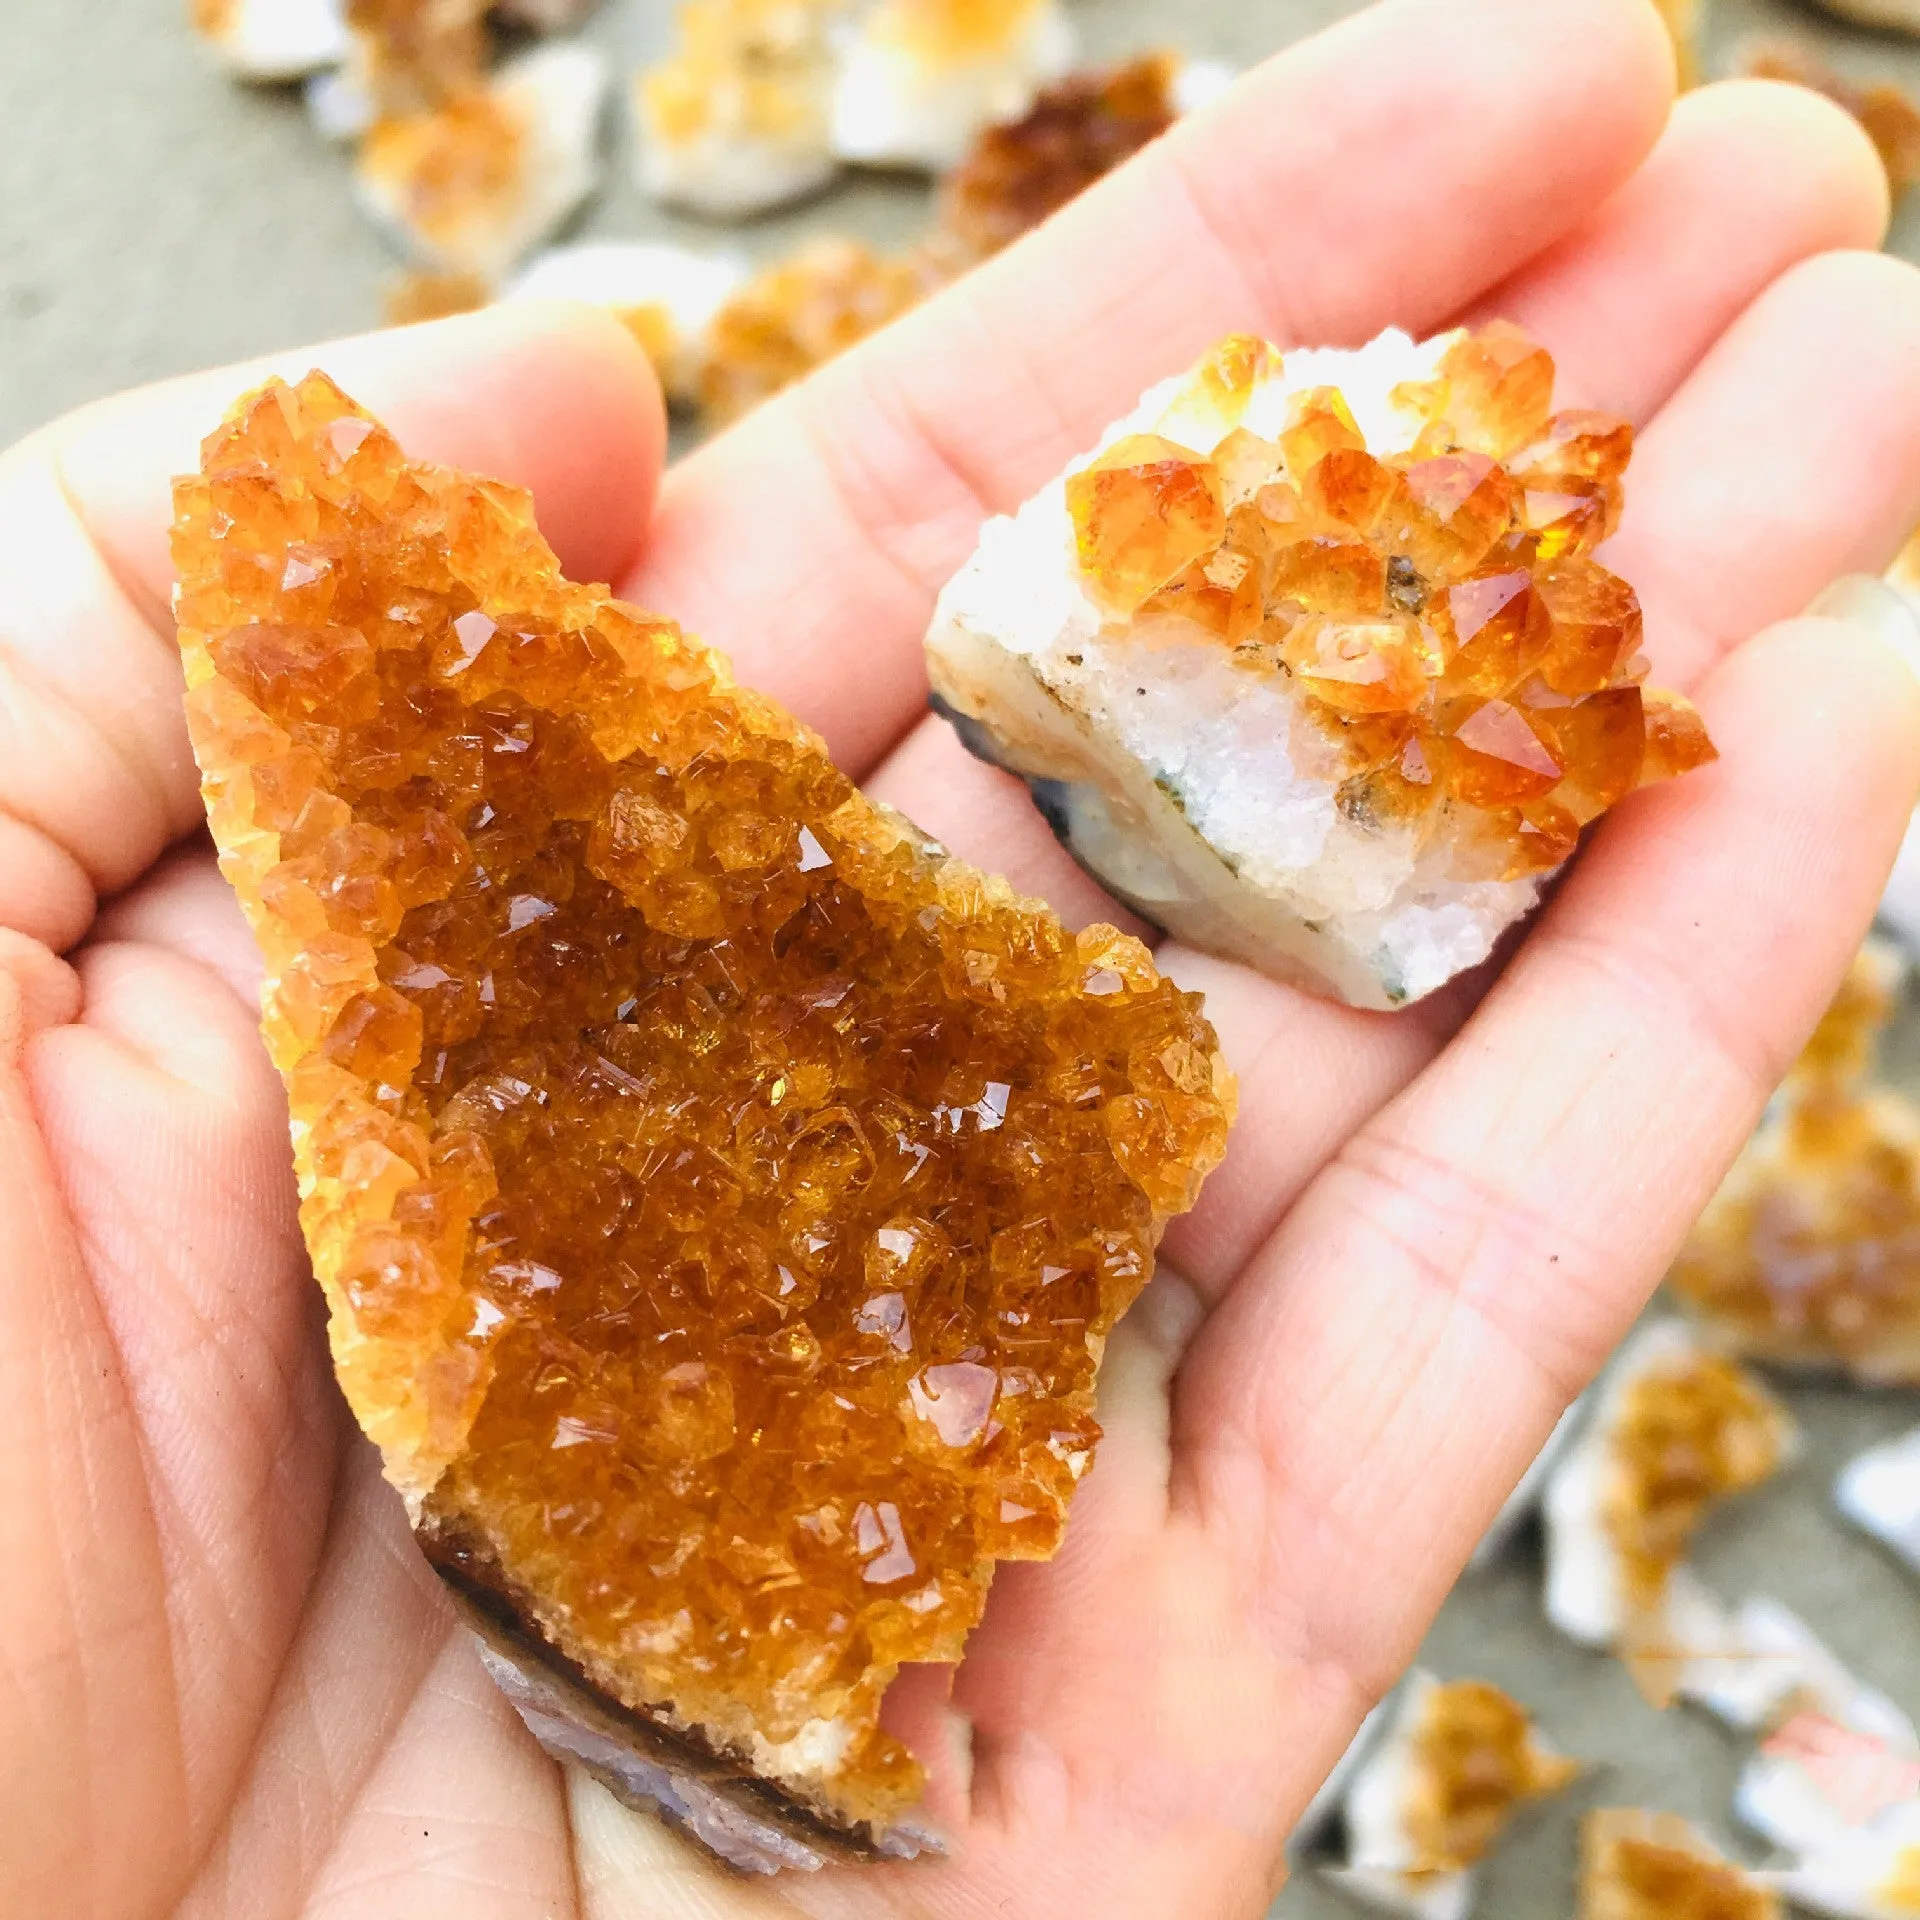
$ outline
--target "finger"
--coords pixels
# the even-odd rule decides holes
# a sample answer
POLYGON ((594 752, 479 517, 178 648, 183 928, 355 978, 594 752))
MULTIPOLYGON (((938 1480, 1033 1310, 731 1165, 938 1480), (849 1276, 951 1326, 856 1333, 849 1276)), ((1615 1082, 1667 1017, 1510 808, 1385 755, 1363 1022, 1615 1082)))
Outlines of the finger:
POLYGON ((132 890, 105 905, 94 923, 90 944, 140 943, 201 964, 228 984, 242 1007, 252 1016, 259 1007, 265 965, 231 886, 220 873, 212 846, 196 841, 170 851, 132 890))
POLYGON ((95 893, 118 891, 201 818, 168 608, 169 477, 196 464, 198 442, 245 388, 276 371, 297 376, 318 362, 385 419, 417 457, 448 460, 533 487, 547 534, 582 577, 608 577, 625 567, 641 538, 664 433, 652 377, 626 331, 590 309, 509 306, 433 326, 399 330, 168 383, 82 410, 0 457, 0 734, 0 924, 70 943, 85 923, 95 893))
POLYGON ((1622 528, 1601 557, 1640 591, 1656 682, 1687 688, 1730 646, 1803 605, 1840 573, 1884 570, 1920 515, 1920 271, 1882 255, 1834 254, 1805 262, 1772 286, 1724 336, 1641 439, 1631 474, 1622 528))
POLYGON ((1724 755, 1711 769, 1628 803, 1608 822, 1535 933, 1451 1048, 1361 1132, 1303 1197, 1199 1336, 1178 1386, 1175 1498, 1216 1536, 1248 1542, 1247 1579, 1296 1598, 1275 1628, 1301 1656, 1333 1661, 1373 1693, 1399 1669, 1481 1530, 1564 1406, 1632 1322, 1822 1008, 1866 927, 1920 781, 1920 686, 1892 647, 1854 624, 1809 619, 1776 629, 1732 656, 1706 684, 1701 702, 1724 755))
POLYGON ((729 650, 742 673, 823 729, 842 764, 858 776, 909 726, 926 693, 918 649, 936 588, 973 547, 983 517, 1017 504, 1156 381, 1235 327, 1289 342, 1358 342, 1388 323, 1431 328, 1584 217, 1623 182, 1656 139, 1671 97, 1671 52, 1642 0, 1388 0, 1274 59, 1075 202, 1046 227, 694 456, 667 478, 648 551, 627 589, 729 650))
POLYGON ((1684 95, 1649 161, 1590 220, 1478 302, 1469 319, 1508 318, 1551 347, 1559 367, 1558 404, 1602 408, 1642 424, 1652 418, 1719 336, 1776 277, 1809 256, 1834 249, 1878 246, 1889 212, 1886 170, 1854 118, 1805 88, 1732 80, 1684 95))
POLYGON ((17 1008, 23 1035, 28 1039, 50 1027, 65 1024, 77 1016, 81 996, 78 975, 42 943, 0 927, 0 975, 7 976, 17 997, 17 1008))

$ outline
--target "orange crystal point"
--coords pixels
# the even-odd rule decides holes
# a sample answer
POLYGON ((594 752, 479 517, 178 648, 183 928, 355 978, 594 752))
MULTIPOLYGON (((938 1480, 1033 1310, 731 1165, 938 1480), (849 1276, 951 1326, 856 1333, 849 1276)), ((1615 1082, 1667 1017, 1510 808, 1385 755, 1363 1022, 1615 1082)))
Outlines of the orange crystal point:
POLYGON ((1141 945, 1105 926, 1077 934, 860 797, 804 726, 731 680, 724 659, 668 623, 563 578, 520 490, 410 461, 374 421, 319 374, 245 399, 176 488, 177 603, 191 726, 215 840, 266 956, 265 1037, 289 1088, 303 1215, 343 1387, 443 1571, 632 1734, 756 1786, 760 1816, 876 1839, 921 1785, 918 1765, 876 1723, 882 1692, 901 1662, 957 1660, 998 1559, 1049 1555, 1098 1437, 1092 1386, 1104 1336, 1149 1276, 1160 1230, 1221 1156, 1233 1091, 1197 998, 1160 979, 1141 945))
POLYGON ((1579 1920, 1780 1920, 1782 1909, 1777 1895, 1759 1880, 1720 1855, 1690 1824, 1674 1815, 1633 1809, 1595 1811, 1583 1821, 1579 1920))
POLYGON ((1220 546, 1227 525, 1220 483, 1210 461, 1160 436, 1142 434, 1124 437, 1066 482, 1080 563, 1104 604, 1120 615, 1130 614, 1189 566, 1220 546))
POLYGON ((1801 1057, 1784 1081, 1768 1117, 1697 1224, 1668 1278, 1678 1299, 1741 1352, 1786 1362, 1841 1364, 1863 1378, 1883 1382, 1920 1380, 1920 1141, 1920 1109, 1906 1094, 1873 1080, 1878 1041, 1895 1003, 1903 967, 1889 947, 1868 943, 1801 1057))
POLYGON ((1551 412, 1552 359, 1516 328, 1498 322, 1449 346, 1434 378, 1393 392, 1419 424, 1406 453, 1371 451, 1347 396, 1326 385, 1294 391, 1272 440, 1242 426, 1251 393, 1282 370, 1276 351, 1237 336, 1221 344, 1170 406, 1163 422, 1189 422, 1210 456, 1151 433, 1124 437, 1065 482, 1083 581, 1109 619, 1181 613, 1211 628, 1249 671, 1291 674, 1349 776, 1338 803, 1351 816, 1439 823, 1473 809, 1456 836, 1455 878, 1508 879, 1558 866, 1575 848, 1578 830, 1637 787, 1674 777, 1716 757, 1698 714, 1681 695, 1643 688, 1642 615, 1634 590, 1590 556, 1617 524, 1632 434, 1626 422, 1588 411, 1551 412), (1353 730, 1388 714, 1408 716, 1418 777, 1382 775, 1386 759, 1407 752, 1405 733, 1386 743, 1353 730))
POLYGON ((941 187, 940 216, 944 229, 970 257, 985 258, 1027 232, 1172 124, 1175 57, 1155 52, 1105 71, 1077 74, 1043 91, 1023 118, 986 129, 941 187))
POLYGON ((733 419, 872 333, 920 301, 933 287, 933 272, 928 262, 882 257, 855 240, 835 237, 816 240, 755 277, 723 306, 710 326, 698 383, 702 405, 716 422, 733 419))
POLYGON ((1457 1873, 1485 1857, 1523 1803, 1558 1793, 1579 1774, 1579 1763, 1544 1749, 1535 1735, 1530 1715, 1517 1701, 1490 1683, 1469 1680, 1436 1685, 1426 1698, 1412 1741, 1407 1831, 1416 1852, 1414 1873, 1457 1873))

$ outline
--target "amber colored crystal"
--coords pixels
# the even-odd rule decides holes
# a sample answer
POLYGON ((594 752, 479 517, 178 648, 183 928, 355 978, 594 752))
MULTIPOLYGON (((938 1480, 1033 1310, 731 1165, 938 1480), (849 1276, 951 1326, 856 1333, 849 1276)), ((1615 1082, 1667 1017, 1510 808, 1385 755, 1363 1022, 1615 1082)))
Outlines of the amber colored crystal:
POLYGON ((1858 121, 1878 152, 1896 196, 1920 180, 1920 106, 1909 92, 1893 82, 1858 84, 1836 71, 1811 43, 1794 37, 1769 38, 1751 47, 1741 62, 1741 71, 1750 76, 1792 83, 1812 89, 1838 104, 1858 121))
POLYGON ((1227 522, 1218 479, 1209 461, 1157 435, 1127 435, 1067 480, 1067 498, 1074 521, 1080 563, 1106 607, 1123 616, 1131 614, 1190 565, 1220 547, 1227 522))
POLYGON ((1182 614, 1221 638, 1248 672, 1289 674, 1330 750, 1343 814, 1432 836, 1449 820, 1454 878, 1509 879, 1558 866, 1576 847, 1579 830, 1637 787, 1678 776, 1716 757, 1699 716, 1681 696, 1644 687, 1643 620, 1635 591, 1592 557, 1618 523, 1632 431, 1624 421, 1588 411, 1551 412, 1552 360, 1515 328, 1497 323, 1452 344, 1433 379, 1395 392, 1422 422, 1406 453, 1371 451, 1344 394, 1328 386, 1296 391, 1272 440, 1245 427, 1250 394, 1280 367, 1276 351, 1241 335, 1225 340, 1150 435, 1127 436, 1066 479, 1082 584, 1109 619, 1182 614))
POLYGON ((1873 1080, 1879 1036, 1892 1011, 1900 969, 1887 950, 1871 944, 1859 957, 1804 1053, 1785 1078, 1767 1122, 1705 1211, 1668 1277, 1676 1296, 1741 1350, 1763 1359, 1845 1366, 1876 1380, 1920 1381, 1920 1109, 1908 1095, 1873 1080))
POLYGON ((524 1623, 613 1697, 771 1779, 826 1821, 882 1820, 918 1790, 918 1767, 875 1723, 882 1690, 901 1662, 956 1660, 997 1560, 1050 1554, 1098 1436, 1091 1395, 1104 1335, 1149 1276, 1159 1233, 1221 1154, 1233 1093, 1198 999, 1161 980, 1141 945, 1105 926, 1077 934, 860 797, 811 734, 671 624, 563 579, 520 490, 411 462, 375 422, 319 375, 245 399, 176 490, 177 603, 193 734, 214 834, 266 957, 265 1037, 289 1089, 304 1221, 345 1393, 427 1533, 497 1565, 524 1623))
POLYGON ((846 10, 845 0, 683 0, 674 10, 679 44, 670 56, 647 67, 637 79, 639 97, 652 136, 676 145, 689 144, 710 133, 794 142, 811 138, 825 145, 832 70, 828 31, 846 10))
POLYGON ((891 43, 933 67, 954 65, 988 56, 1010 46, 1047 0, 878 0, 862 29, 876 42, 891 43))
POLYGON ((1679 85, 1685 89, 1697 84, 1700 78, 1700 25, 1703 0, 1654 0, 1654 5, 1667 27, 1674 44, 1679 85))
POLYGON ((382 318, 389 327, 409 325, 474 310, 489 303, 491 289, 483 277, 472 272, 417 270, 396 275, 382 289, 382 318))
POLYGON ((1406 1827, 1416 1855, 1413 1873, 1455 1873, 1485 1857, 1523 1803, 1557 1793, 1578 1775, 1578 1763, 1545 1750, 1535 1736, 1529 1714, 1517 1701, 1487 1682, 1461 1681, 1435 1686, 1425 1700, 1411 1743, 1406 1827))
POLYGON ((1176 57, 1153 52, 1107 70, 1078 73, 1043 91, 1024 117, 986 129, 941 187, 941 225, 972 258, 985 258, 1028 231, 1173 124, 1176 57))
POLYGON ((1762 1484, 1783 1464, 1792 1432, 1779 1404, 1756 1377, 1719 1354, 1695 1352, 1652 1365, 1629 1383, 1610 1430, 1608 1478, 1603 1499, 1604 1522, 1619 1559, 1627 1609, 1650 1629, 1658 1625, 1669 1580, 1712 1505, 1762 1484))
POLYGON ((702 406, 718 422, 735 418, 912 307, 931 290, 935 276, 924 260, 886 258, 853 239, 833 236, 810 243, 757 276, 731 298, 711 323, 698 383, 702 406))
POLYGON ((358 162, 364 174, 392 188, 407 228, 440 248, 455 248, 475 222, 489 221, 509 213, 524 191, 530 139, 525 120, 508 101, 483 89, 464 94, 435 109, 381 120, 367 132, 358 162))
POLYGON ((1763 1883, 1717 1853, 1689 1823, 1671 1814, 1624 1809, 1595 1811, 1582 1824, 1579 1920, 1780 1920, 1782 1909, 1777 1895, 1763 1883))

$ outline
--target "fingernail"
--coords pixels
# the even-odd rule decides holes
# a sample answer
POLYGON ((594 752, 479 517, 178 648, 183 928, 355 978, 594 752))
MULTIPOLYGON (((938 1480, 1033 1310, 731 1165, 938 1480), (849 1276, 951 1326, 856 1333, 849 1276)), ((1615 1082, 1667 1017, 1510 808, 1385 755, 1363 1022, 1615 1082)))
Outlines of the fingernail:
POLYGON ((1872 632, 1901 657, 1916 676, 1920 678, 1920 606, 1879 577, 1862 573, 1842 576, 1821 592, 1808 607, 1808 614, 1843 620, 1872 632))

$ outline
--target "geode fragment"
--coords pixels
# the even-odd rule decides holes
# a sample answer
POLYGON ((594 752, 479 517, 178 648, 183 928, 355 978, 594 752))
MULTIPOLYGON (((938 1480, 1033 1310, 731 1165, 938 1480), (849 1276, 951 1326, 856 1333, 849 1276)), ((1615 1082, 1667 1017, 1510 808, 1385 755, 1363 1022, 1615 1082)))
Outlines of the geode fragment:
POLYGON ((1476 1869, 1525 1805, 1563 1790, 1580 1771, 1577 1763, 1557 1754, 1540 1738, 1526 1709, 1499 1688, 1478 1680, 1444 1681, 1415 1669, 1363 1732, 1364 1748, 1348 1765, 1338 1799, 1338 1839, 1323 1875, 1368 1905, 1421 1920, 1459 1920, 1471 1910, 1476 1890, 1476 1869))
POLYGON ((1160 1231, 1221 1156, 1233 1090, 1198 1000, 1161 979, 1141 945, 1105 926, 1077 934, 860 797, 813 735, 674 626, 563 578, 521 491, 413 462, 322 375, 244 399, 176 490, 177 607, 193 735, 214 835, 265 956, 264 1034, 289 1091, 305 1236, 329 1304, 336 1371, 432 1559, 520 1679, 516 1700, 546 1742, 749 1866, 915 1850, 919 1764, 877 1725, 882 1692, 903 1661, 957 1661, 999 1560, 1050 1556, 1097 1440, 1093 1383, 1106 1333, 1149 1276, 1160 1231))
POLYGON ((1095 878, 1151 922, 1199 946, 1369 1008, 1405 1005, 1486 958, 1575 848, 1582 828, 1631 791, 1714 757, 1697 714, 1683 698, 1646 689, 1637 596, 1592 556, 1617 521, 1632 430, 1614 417, 1552 410, 1553 362, 1515 329, 1500 324, 1419 344, 1392 332, 1360 351, 1287 353, 1245 336, 1224 341, 1189 375, 1157 388, 1088 455, 1009 518, 989 522, 974 558, 943 592, 927 643, 933 695, 973 751, 1024 778, 1056 834, 1095 878))

